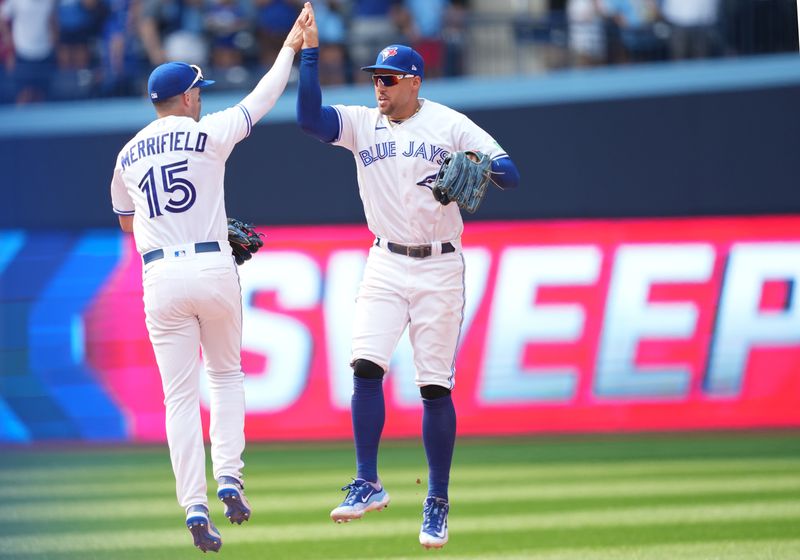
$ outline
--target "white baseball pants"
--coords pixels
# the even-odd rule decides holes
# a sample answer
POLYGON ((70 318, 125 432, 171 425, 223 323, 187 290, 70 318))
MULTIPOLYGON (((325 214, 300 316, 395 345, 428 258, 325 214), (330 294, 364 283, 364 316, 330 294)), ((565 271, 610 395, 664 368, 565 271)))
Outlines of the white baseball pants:
POLYGON ((241 344, 242 304, 238 273, 226 242, 222 252, 194 254, 193 250, 183 251, 165 251, 166 257, 145 265, 143 272, 144 304, 148 331, 162 379, 166 412, 166 432, 175 479, 178 502, 184 509, 195 504, 208 505, 204 446, 200 412, 200 347, 208 376, 210 395, 210 442, 214 477, 229 475, 240 479, 243 466, 245 402, 240 352, 241 344))
POLYGON ((465 300, 463 255, 460 251, 444 254, 437 254, 421 259, 395 254, 382 247, 372 245, 356 301, 352 345, 352 360, 367 359, 387 369, 396 346, 404 330, 408 327, 416 373, 415 382, 417 386, 437 385, 450 389, 454 388, 455 358, 463 317, 465 300))

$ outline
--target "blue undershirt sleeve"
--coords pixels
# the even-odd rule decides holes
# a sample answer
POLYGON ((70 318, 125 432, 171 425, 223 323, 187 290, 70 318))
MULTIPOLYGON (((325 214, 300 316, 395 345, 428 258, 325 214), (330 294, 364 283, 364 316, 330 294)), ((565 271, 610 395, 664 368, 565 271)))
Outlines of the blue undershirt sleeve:
POLYGON ((322 106, 322 97, 318 71, 318 64, 319 48, 308 48, 301 50, 297 104, 297 122, 303 131, 326 143, 334 141, 339 137, 340 131, 339 117, 335 109, 330 106, 322 106))
POLYGON ((519 183, 520 177, 518 170, 510 157, 501 157, 492 161, 491 169, 492 173, 492 181, 496 183, 503 190, 517 187, 519 183))

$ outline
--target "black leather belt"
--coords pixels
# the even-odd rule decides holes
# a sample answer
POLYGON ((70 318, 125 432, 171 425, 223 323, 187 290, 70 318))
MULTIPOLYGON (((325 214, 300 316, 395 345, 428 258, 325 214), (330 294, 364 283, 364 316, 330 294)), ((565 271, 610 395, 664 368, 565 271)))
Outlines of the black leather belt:
MULTIPOLYGON (((220 252, 220 247, 218 241, 211 241, 209 242, 194 243, 194 249, 195 253, 220 252)), ((143 254, 142 257, 144 265, 145 264, 164 258, 164 249, 156 249, 143 254)))
MULTIPOLYGON (((385 247, 390 251, 394 253, 403 255, 414 258, 425 258, 432 255, 432 245, 403 245, 390 242, 386 242, 385 247)), ((441 244, 441 253, 444 254, 455 252, 455 247, 451 242, 446 242, 441 244)), ((379 237, 375 243, 380 246, 381 240, 379 237)))

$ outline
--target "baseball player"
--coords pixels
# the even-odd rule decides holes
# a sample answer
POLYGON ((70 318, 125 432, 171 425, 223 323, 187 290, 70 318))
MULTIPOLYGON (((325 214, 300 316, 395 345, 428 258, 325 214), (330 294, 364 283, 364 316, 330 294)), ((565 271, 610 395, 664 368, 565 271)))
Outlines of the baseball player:
POLYGON ((294 57, 302 45, 302 31, 309 19, 308 9, 302 9, 271 69, 238 105, 201 118, 201 90, 215 82, 204 78, 201 68, 173 61, 159 66, 149 75, 148 92, 158 118, 143 128, 119 152, 111 183, 112 204, 123 231, 132 232, 143 263, 143 297, 148 331, 162 379, 166 412, 166 430, 179 504, 186 510, 186 524, 201 551, 218 551, 223 542, 209 516, 205 468, 205 457, 199 403, 200 348, 209 380, 211 456, 219 497, 232 524, 248 520, 251 513, 242 485, 245 404, 240 356, 242 311, 239 279, 229 243, 224 197, 225 164, 235 145, 250 134, 252 126, 273 107, 287 84, 294 57))
POLYGON ((461 250, 462 219, 457 205, 442 206, 433 196, 431 187, 445 156, 454 151, 475 150, 491 155, 495 180, 502 189, 516 186, 520 177, 513 162, 493 138, 462 114, 438 103, 418 97, 424 74, 424 61, 415 50, 403 45, 391 45, 380 51, 375 64, 361 69, 372 74, 377 107, 322 105, 318 73, 318 37, 312 9, 310 25, 306 28, 301 56, 297 116, 301 129, 320 140, 352 151, 356 163, 358 184, 369 228, 375 236, 356 301, 351 362, 355 374, 351 407, 358 474, 346 487, 347 498, 329 514, 336 523, 361 518, 365 512, 383 509, 391 501, 379 478, 377 466, 378 448, 385 417, 382 381, 401 333, 408 327, 423 408, 422 435, 429 468, 428 493, 423 505, 423 523, 418 537, 422 546, 440 548, 447 542, 448 484, 456 430, 456 417, 451 395, 454 384, 454 363, 464 310, 464 262, 461 250))

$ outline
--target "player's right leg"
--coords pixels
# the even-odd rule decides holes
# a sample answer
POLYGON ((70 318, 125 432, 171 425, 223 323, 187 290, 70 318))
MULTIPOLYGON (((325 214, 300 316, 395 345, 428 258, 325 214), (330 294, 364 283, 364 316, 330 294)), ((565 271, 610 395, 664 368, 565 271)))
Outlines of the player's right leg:
POLYGON ((383 377, 392 353, 408 321, 407 305, 403 293, 405 289, 402 282, 407 276, 402 269, 404 264, 399 255, 392 254, 378 247, 372 247, 357 298, 353 325, 352 366, 354 371, 351 409, 357 466, 357 473, 352 483, 342 487, 348 493, 342 503, 331 511, 330 516, 335 522, 345 522, 360 518, 368 511, 381 510, 389 504, 389 497, 379 480, 377 466, 378 450, 385 419, 385 406, 383 392, 383 377))
POLYGON ((244 385, 244 375, 241 369, 242 314, 240 285, 236 268, 229 256, 213 254, 205 258, 203 267, 197 274, 197 292, 203 296, 198 298, 197 307, 201 333, 201 340, 208 381, 209 393, 211 454, 214 476, 218 483, 217 498, 224 503, 225 515, 231 523, 239 524, 250 519, 252 509, 245 495, 242 474, 244 464, 242 457, 245 445, 244 428, 245 408, 244 385))
POLYGON ((382 384, 384 373, 384 368, 367 359, 358 359, 353 362, 354 378, 354 388, 351 404, 352 417, 357 464, 357 476, 351 484, 345 486, 341 489, 348 492, 343 502, 331 511, 330 516, 337 523, 345 522, 362 517, 366 512, 375 510, 379 511, 388 505, 390 498, 380 482, 377 473, 377 464, 378 448, 385 419, 385 410, 382 384))

